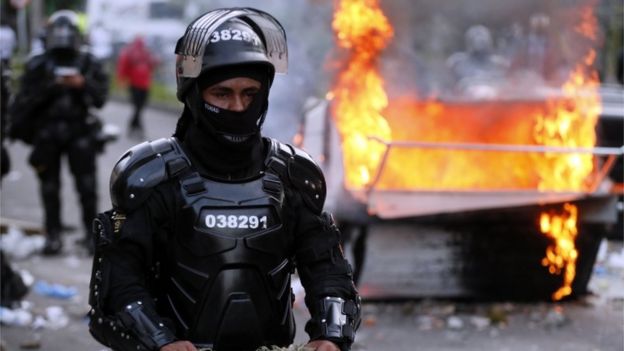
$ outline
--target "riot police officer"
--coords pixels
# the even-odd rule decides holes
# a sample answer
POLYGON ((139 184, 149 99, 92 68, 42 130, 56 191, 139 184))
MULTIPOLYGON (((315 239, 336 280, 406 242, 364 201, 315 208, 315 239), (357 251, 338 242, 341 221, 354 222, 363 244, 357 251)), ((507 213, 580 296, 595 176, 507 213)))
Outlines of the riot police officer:
POLYGON ((296 268, 306 292, 305 302, 312 316, 304 328, 310 337, 309 346, 318 351, 349 350, 360 322, 360 301, 352 280, 351 269, 341 250, 339 232, 330 215, 324 212, 325 182, 318 165, 302 150, 261 135, 261 128, 267 112, 269 90, 276 72, 285 73, 287 64, 286 36, 282 27, 270 14, 250 8, 229 8, 208 12, 191 23, 176 46, 177 98, 185 104, 174 137, 138 144, 123 155, 113 170, 110 183, 113 209, 98 216, 94 223, 96 250, 90 287, 90 331, 96 339, 114 350, 192 350, 207 348, 219 351, 235 350, 244 351, 272 345, 286 346, 293 342, 295 332, 291 275, 296 268))
POLYGON ((454 93, 458 94, 462 98, 492 98, 497 96, 498 90, 503 83, 508 64, 505 59, 494 52, 493 40, 490 30, 486 27, 482 25, 473 25, 466 30, 464 37, 466 50, 452 54, 447 60, 446 64, 450 70, 452 76, 454 93))
POLYGON ((69 10, 61 10, 52 14, 46 26, 45 52, 30 59, 26 65, 17 94, 9 109, 10 121, 9 134, 12 138, 21 140, 34 146, 28 161, 36 172, 40 181, 40 192, 45 212, 45 229, 47 235, 43 253, 52 255, 60 252, 62 248, 61 231, 60 171, 62 157, 66 155, 74 178, 82 209, 82 218, 87 234, 84 240, 85 245, 92 248, 89 229, 97 213, 96 172, 97 136, 99 123, 88 113, 91 107, 102 107, 107 97, 108 79, 97 59, 81 49, 81 40, 76 13, 69 10))

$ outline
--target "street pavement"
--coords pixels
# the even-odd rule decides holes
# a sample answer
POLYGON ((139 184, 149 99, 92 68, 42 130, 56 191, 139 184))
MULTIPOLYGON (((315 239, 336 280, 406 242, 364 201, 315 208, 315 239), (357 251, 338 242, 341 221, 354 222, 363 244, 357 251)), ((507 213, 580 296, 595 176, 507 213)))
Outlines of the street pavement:
MULTIPOLYGON (((562 303, 467 302, 463 301, 422 299, 412 301, 366 302, 363 307, 363 323, 353 350, 387 350, 391 351, 432 350, 500 350, 519 351, 562 350, 571 351, 624 350, 624 271, 622 243, 605 241, 590 286, 592 294, 579 300, 562 303)), ((63 299, 36 292, 33 287, 25 299, 25 309, 37 322, 21 326, 4 324, 0 328, 3 350, 38 349, 48 351, 92 351, 107 350, 88 335, 86 319, 88 284, 91 267, 91 257, 73 242, 83 235, 77 198, 71 178, 65 166, 62 191, 62 212, 64 224, 69 228, 64 237, 66 245, 63 255, 51 258, 33 254, 25 258, 13 259, 14 268, 28 272, 35 283, 43 281, 77 289, 74 297, 63 299)), ((9 147, 13 170, 2 182, 0 211, 4 224, 16 224, 22 227, 39 227, 43 217, 34 174, 26 163, 29 148, 21 143, 12 143, 9 147)), ((123 102, 111 101, 98 113, 106 123, 117 125, 121 130, 120 139, 107 146, 105 153, 98 159, 99 210, 109 209, 108 180, 112 167, 124 151, 141 141, 127 137, 124 130, 130 115, 130 106, 123 102)), ((170 136, 175 126, 177 114, 167 110, 148 108, 144 114, 147 140, 170 136)), ((295 343, 304 343, 306 339, 303 327, 308 315, 302 304, 303 293, 300 288, 295 288, 297 296, 295 311, 298 328, 295 343)), ((275 120, 268 124, 267 134, 277 136, 286 141, 294 126, 285 129, 286 121, 275 120)))

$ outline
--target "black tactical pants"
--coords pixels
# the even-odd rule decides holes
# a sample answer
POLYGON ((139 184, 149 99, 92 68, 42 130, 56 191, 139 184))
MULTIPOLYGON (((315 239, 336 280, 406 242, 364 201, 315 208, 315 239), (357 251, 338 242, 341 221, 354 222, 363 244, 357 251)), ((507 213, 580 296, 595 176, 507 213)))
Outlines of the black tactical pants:
POLYGON ((143 125, 141 117, 143 108, 145 107, 148 97, 149 92, 147 89, 143 89, 135 87, 130 87, 130 91, 131 99, 133 106, 133 114, 129 126, 130 129, 143 129, 143 125))
POLYGON ((51 141, 43 141, 36 145, 30 158, 30 163, 35 169, 40 181, 40 193, 45 213, 45 225, 47 233, 61 233, 61 201, 60 197, 61 183, 61 167, 63 155, 67 155, 70 171, 74 177, 75 187, 78 192, 82 211, 82 219, 87 235, 90 231, 91 222, 95 218, 97 211, 96 166, 96 150, 93 140, 86 135, 69 141, 64 145, 60 145, 51 141))

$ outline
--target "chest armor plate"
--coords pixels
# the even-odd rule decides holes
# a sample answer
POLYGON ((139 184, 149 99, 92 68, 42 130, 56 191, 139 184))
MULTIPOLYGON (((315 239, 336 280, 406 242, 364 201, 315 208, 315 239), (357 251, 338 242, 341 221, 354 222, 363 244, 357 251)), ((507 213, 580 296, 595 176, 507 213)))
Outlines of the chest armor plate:
POLYGON ((184 205, 177 215, 175 236, 170 241, 173 260, 168 265, 169 274, 165 283, 167 304, 176 317, 178 326, 193 343, 219 349, 254 350, 258 345, 267 344, 288 345, 294 335, 294 325, 291 312, 292 302, 290 283, 294 242, 291 229, 287 226, 283 183, 277 175, 267 172, 255 179, 237 183, 225 183, 203 178, 194 172, 179 182, 184 205))

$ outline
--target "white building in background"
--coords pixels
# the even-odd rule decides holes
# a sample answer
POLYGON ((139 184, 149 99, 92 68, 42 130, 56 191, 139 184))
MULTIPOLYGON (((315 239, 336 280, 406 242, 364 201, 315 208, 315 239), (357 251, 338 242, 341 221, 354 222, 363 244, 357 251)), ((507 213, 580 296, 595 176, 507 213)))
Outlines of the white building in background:
POLYGON ((184 14, 183 1, 151 0, 87 0, 86 10, 87 20, 87 30, 106 31, 111 39, 112 58, 116 58, 121 47, 132 40, 137 35, 143 36, 147 45, 154 53, 158 55, 161 63, 160 68, 156 73, 155 79, 175 88, 174 64, 175 60, 174 52, 177 39, 183 35, 187 24, 183 18, 184 14))
POLYGON ((128 42, 137 34, 141 34, 147 37, 156 37, 166 41, 176 39, 183 35, 186 26, 183 18, 183 7, 171 1, 161 0, 88 0, 86 9, 89 27, 99 22, 110 31, 113 38, 117 41, 128 42))

